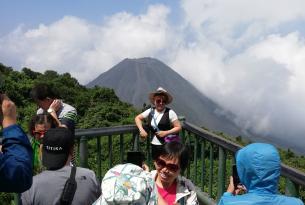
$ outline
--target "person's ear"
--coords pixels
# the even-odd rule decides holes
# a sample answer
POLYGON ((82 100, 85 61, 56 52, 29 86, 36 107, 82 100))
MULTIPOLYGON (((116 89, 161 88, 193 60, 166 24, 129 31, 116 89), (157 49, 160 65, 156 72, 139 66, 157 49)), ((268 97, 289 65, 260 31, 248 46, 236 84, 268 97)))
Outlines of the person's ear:
POLYGON ((73 156, 74 150, 74 145, 70 148, 69 153, 72 157, 73 156))

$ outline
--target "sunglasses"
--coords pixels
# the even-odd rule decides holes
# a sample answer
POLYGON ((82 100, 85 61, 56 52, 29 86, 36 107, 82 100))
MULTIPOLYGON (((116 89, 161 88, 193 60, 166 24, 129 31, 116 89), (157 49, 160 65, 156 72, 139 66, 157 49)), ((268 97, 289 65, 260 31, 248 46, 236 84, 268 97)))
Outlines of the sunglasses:
POLYGON ((158 99, 154 102, 156 102, 156 104, 161 104, 161 103, 165 104, 166 102, 167 101, 162 99, 158 99))
POLYGON ((155 162, 159 169, 164 169, 162 168, 166 167, 166 169, 172 172, 177 172, 180 168, 179 166, 175 164, 167 163, 163 160, 161 159, 157 159, 155 162))
POLYGON ((33 131, 33 134, 35 137, 39 137, 40 138, 44 136, 46 132, 47 131, 33 131))

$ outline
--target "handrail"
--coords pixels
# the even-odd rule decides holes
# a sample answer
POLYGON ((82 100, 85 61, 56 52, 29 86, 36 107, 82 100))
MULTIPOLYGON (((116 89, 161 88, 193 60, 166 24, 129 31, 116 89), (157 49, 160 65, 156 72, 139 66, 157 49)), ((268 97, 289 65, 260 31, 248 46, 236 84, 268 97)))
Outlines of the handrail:
POLYGON ((211 132, 205 130, 197 126, 192 124, 185 121, 182 124, 183 129, 187 130, 215 144, 219 145, 228 150, 235 153, 237 151, 242 148, 242 146, 231 141, 225 139, 211 132))
POLYGON ((124 126, 119 126, 107 127, 99 128, 81 129, 76 129, 75 131, 75 135, 76 139, 80 138, 81 136, 85 136, 91 138, 93 138, 99 136, 105 136, 121 134, 132 133, 137 131, 137 127, 134 125, 122 125, 124 126))
POLYGON ((302 172, 298 170, 288 166, 282 163, 281 166, 281 175, 283 175, 283 176, 288 178, 292 181, 298 184, 299 185, 305 186, 305 174, 302 172))
MULTIPOLYGON (((222 147, 234 153, 236 153, 242 146, 230 141, 220 137, 215 134, 205 130, 199 127, 187 122, 183 122, 183 128, 189 131, 190 131, 200 137, 204 138, 209 141, 222 147)), ((281 166, 281 175, 288 178, 292 181, 300 185, 305 186, 305 174, 300 171, 282 163, 281 166)))

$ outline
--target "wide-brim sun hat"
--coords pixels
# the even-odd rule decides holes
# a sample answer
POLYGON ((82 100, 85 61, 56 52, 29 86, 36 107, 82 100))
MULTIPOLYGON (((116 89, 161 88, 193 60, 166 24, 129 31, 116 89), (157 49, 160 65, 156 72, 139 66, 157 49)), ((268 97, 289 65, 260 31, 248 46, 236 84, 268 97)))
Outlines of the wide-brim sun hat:
POLYGON ((164 104, 170 104, 172 102, 173 98, 164 88, 160 87, 158 87, 156 91, 150 93, 149 95, 149 99, 152 104, 154 104, 154 97, 160 95, 161 95, 165 96, 166 100, 166 103, 164 104))
POLYGON ((136 165, 127 163, 128 164, 119 164, 108 170, 103 179, 101 184, 102 194, 99 198, 93 205, 102 205, 133 204, 140 204, 157 205, 157 190, 154 181, 150 172, 146 172, 140 167, 136 165))

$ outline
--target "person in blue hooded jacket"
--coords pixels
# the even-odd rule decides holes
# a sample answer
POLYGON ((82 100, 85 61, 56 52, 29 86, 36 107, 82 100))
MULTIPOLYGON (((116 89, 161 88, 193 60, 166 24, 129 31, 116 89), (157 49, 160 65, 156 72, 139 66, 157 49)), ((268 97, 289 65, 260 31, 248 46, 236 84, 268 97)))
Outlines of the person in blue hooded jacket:
POLYGON ((0 94, 0 99, 3 118, 2 123, 3 131, 2 129, 3 136, 2 145, 0 153, 0 192, 16 192, 20 193, 30 188, 32 184, 32 149, 29 141, 26 135, 22 129, 16 123, 16 107, 14 103, 6 96, 4 94, 0 94))
POLYGON ((236 161, 237 171, 240 181, 243 186, 239 186, 235 190, 233 183, 233 178, 230 176, 230 183, 227 192, 224 193, 219 202, 218 205, 256 205, 303 205, 303 202, 299 199, 278 194, 278 184, 280 175, 281 163, 279 154, 276 148, 270 144, 260 143, 253 143, 239 150, 236 155, 236 161), (245 194, 237 195, 241 189, 244 189, 245 194))

